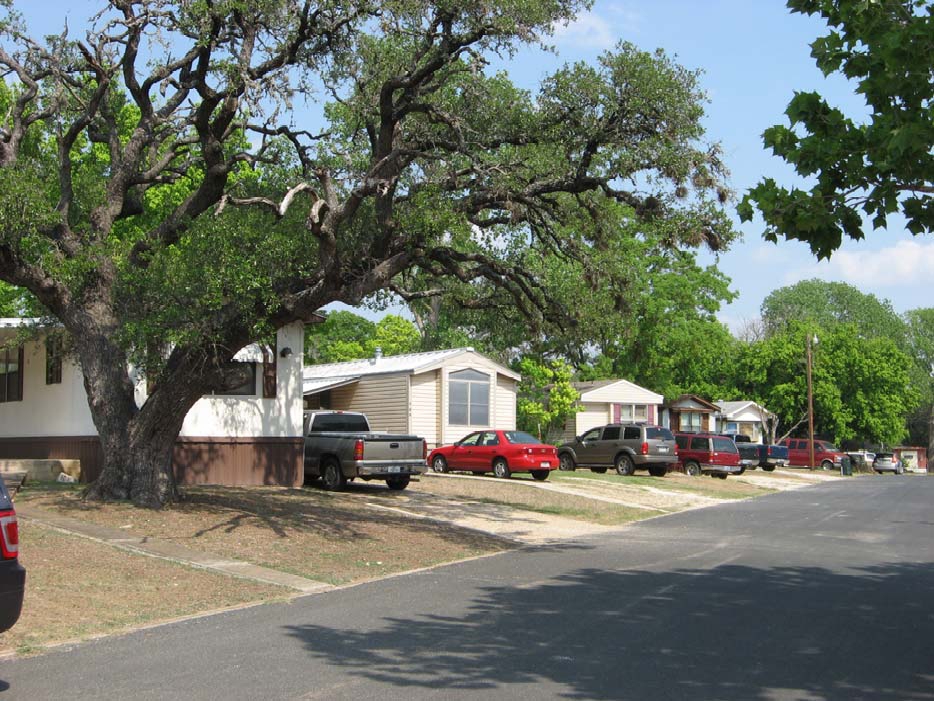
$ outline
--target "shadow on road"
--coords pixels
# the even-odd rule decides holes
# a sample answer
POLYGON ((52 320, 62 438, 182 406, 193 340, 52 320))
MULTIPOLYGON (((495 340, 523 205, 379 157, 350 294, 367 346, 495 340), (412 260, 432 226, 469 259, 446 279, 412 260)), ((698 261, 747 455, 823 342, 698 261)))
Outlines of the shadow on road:
POLYGON ((582 570, 537 586, 515 588, 484 586, 470 602, 453 599, 447 615, 386 617, 364 632, 312 625, 289 627, 289 633, 301 640, 312 657, 357 676, 403 688, 476 690, 489 699, 499 686, 544 681, 562 686, 561 696, 574 699, 847 699, 934 699, 934 563, 887 565, 842 573, 811 567, 766 568, 726 565, 710 570, 679 570, 672 572, 582 570))

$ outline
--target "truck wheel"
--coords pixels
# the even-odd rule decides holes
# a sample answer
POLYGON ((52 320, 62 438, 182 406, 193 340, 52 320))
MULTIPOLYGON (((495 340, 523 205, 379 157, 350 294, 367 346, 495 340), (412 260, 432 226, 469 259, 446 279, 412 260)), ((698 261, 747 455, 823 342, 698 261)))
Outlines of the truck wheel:
POLYGON ((656 477, 663 477, 667 474, 668 466, 664 464, 659 464, 657 465, 650 465, 648 469, 651 476, 656 477))
POLYGON ((445 458, 440 455, 436 455, 432 461, 432 468, 434 472, 441 473, 448 473, 448 465, 445 458))
POLYGON ((386 478, 387 486, 390 490, 399 491, 404 490, 410 483, 410 475, 401 475, 401 476, 386 478))
POLYGON ((493 463, 492 468, 495 476, 499 478, 508 479, 511 475, 508 465, 505 459, 501 458, 497 458, 493 463))
POLYGON ((631 476, 634 472, 635 468, 631 458, 625 453, 616 457, 614 466, 617 473, 622 476, 631 476))
POLYGON ((564 453, 559 456, 559 469, 563 471, 575 471, 576 467, 573 459, 570 454, 564 453))
POLYGON ((322 485, 325 490, 332 491, 337 491, 343 489, 346 484, 346 479, 342 472, 341 468, 338 462, 334 460, 329 460, 323 465, 322 476, 322 485))
POLYGON ((767 465, 762 467, 763 470, 767 472, 772 472, 776 469, 774 465, 767 465))
POLYGON ((821 468, 824 470, 832 470, 834 466, 832 462, 828 460, 825 460, 821 462, 821 468))
POLYGON ((694 477, 701 476, 702 472, 699 464, 695 461, 687 461, 684 465, 685 472, 690 476, 694 477))
POLYGON ((550 470, 532 470, 531 473, 532 477, 537 481, 544 481, 548 479, 549 474, 550 470))

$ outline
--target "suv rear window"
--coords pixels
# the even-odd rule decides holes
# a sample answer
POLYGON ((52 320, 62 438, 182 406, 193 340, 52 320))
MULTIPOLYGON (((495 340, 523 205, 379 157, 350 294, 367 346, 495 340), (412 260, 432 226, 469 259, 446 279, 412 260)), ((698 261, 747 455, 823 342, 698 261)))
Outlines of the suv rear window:
POLYGON ((645 428, 646 434, 646 440, 655 439, 674 440, 675 438, 671 431, 667 428, 661 427, 650 427, 645 428))
POLYGON ((366 433, 370 430, 365 416, 354 414, 320 414, 315 416, 310 431, 358 432, 366 433))
POLYGON ((730 438, 714 437, 713 440, 713 448, 715 452, 734 453, 738 452, 736 445, 730 438))

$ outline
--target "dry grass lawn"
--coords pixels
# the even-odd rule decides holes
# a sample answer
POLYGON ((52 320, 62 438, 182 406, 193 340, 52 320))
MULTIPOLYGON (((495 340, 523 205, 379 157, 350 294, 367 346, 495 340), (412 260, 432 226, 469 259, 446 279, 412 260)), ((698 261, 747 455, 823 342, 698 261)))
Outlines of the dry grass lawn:
MULTIPOLYGON (((498 551, 512 547, 500 539, 367 507, 363 500, 310 488, 292 489, 276 487, 186 487, 184 500, 160 511, 140 510, 128 503, 98 503, 81 501, 78 489, 58 489, 50 485, 28 486, 17 497, 17 503, 26 503, 94 523, 123 529, 129 535, 158 537, 192 548, 333 584, 353 583, 393 573, 498 551)), ((375 495, 392 495, 382 486, 365 487, 375 495)))
POLYGON ((465 479, 458 479, 425 476, 417 485, 409 487, 414 491, 430 493, 446 497, 506 505, 518 509, 560 516, 603 525, 621 525, 653 515, 644 510, 578 496, 530 488, 522 484, 514 484, 523 478, 516 476, 509 480, 500 480, 490 477, 473 477, 465 479))
POLYGON ((612 472, 601 474, 585 469, 579 469, 572 472, 553 471, 549 479, 559 482, 571 483, 582 480, 592 480, 626 488, 646 489, 688 493, 716 499, 741 499, 764 495, 776 490, 738 480, 734 477, 729 477, 725 480, 708 476, 691 477, 675 471, 661 478, 639 475, 622 477, 612 472))
POLYGON ((17 625, 0 636, 0 653, 15 650, 21 653, 33 652, 48 644, 121 631, 136 626, 246 603, 287 597, 293 593, 283 588, 246 581, 128 552, 79 537, 64 534, 24 520, 20 521, 20 560, 28 572, 23 611, 17 625))

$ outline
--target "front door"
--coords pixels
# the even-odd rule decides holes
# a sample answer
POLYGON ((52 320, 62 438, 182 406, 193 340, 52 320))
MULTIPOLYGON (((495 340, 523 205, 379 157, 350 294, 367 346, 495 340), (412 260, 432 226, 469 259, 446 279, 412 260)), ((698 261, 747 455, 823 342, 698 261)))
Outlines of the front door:
POLYGON ((575 444, 575 451, 577 458, 577 462, 584 465, 597 464, 596 459, 599 452, 600 444, 600 439, 602 428, 595 428, 589 430, 581 436, 580 440, 575 444))

